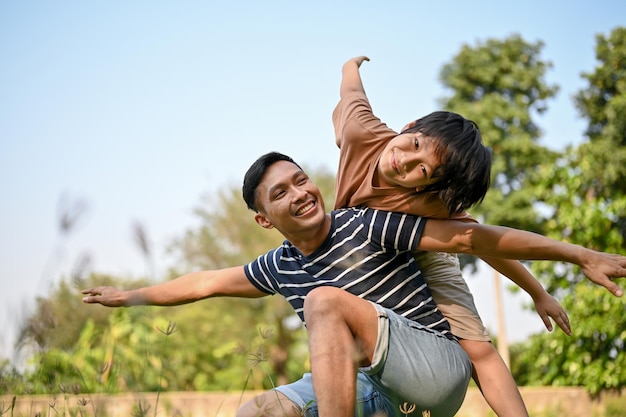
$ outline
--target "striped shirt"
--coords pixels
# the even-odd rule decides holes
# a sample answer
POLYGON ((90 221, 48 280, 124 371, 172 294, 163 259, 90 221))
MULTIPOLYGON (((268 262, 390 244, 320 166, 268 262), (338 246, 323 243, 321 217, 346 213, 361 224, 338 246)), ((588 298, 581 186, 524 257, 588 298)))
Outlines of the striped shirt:
POLYGON ((324 243, 312 255, 306 256, 286 240, 281 247, 271 250, 245 266, 244 270, 251 283, 260 290, 269 294, 281 294, 291 305, 304 323, 303 304, 307 293, 318 286, 331 286, 343 289, 357 296, 378 304, 398 314, 451 337, 448 323, 437 308, 411 252, 417 249, 426 219, 401 213, 394 213, 365 208, 346 208, 331 212, 331 229, 324 243))

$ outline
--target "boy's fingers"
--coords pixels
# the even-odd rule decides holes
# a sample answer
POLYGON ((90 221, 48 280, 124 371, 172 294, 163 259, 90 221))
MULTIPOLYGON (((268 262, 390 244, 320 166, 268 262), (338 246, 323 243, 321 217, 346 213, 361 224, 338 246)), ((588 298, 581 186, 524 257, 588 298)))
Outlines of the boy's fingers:
POLYGON ((551 332, 553 329, 552 323, 548 315, 541 314, 540 316, 547 330, 551 332))

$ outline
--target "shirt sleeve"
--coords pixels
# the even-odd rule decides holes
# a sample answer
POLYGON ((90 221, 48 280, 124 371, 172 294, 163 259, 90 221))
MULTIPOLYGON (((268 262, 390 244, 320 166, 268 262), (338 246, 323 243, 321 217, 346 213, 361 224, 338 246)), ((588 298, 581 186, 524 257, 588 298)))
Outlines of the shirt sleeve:
POLYGON ((416 251, 418 247, 423 231, 427 219, 425 218, 397 212, 390 212, 375 210, 367 210, 366 216, 370 218, 370 237, 382 247, 388 250, 403 251, 416 251))
POLYGON ((259 256, 256 260, 251 262, 244 266, 244 271, 248 279, 256 288, 265 293, 270 294, 276 294, 278 291, 278 283, 276 279, 277 273, 276 263, 277 249, 274 249, 263 255, 259 256))
POLYGON ((341 99, 335 108, 332 117, 335 134, 336 145, 341 149, 344 143, 349 143, 382 139, 387 139, 398 134, 389 128, 381 120, 374 115, 370 104, 366 95, 362 92, 352 92, 341 99))

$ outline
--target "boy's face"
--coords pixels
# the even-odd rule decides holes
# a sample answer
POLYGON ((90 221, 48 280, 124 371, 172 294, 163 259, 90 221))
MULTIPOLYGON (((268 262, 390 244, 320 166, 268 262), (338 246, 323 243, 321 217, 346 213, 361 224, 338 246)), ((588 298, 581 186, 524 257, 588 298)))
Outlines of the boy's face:
POLYGON ((382 186, 391 186, 416 189, 418 190, 437 181, 432 179, 433 172, 441 164, 435 152, 435 141, 419 132, 400 134, 388 142, 381 155, 377 169, 377 173, 382 186))

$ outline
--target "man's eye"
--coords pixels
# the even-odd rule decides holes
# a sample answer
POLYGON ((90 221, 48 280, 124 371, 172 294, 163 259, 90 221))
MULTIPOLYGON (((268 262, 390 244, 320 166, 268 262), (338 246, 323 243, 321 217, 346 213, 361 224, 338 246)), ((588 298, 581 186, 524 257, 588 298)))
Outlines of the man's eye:
POLYGON ((301 185, 302 184, 306 183, 308 179, 307 177, 303 177, 299 179, 298 179, 297 183, 301 185))
POLYGON ((281 191, 277 192, 274 196, 275 199, 278 199, 282 197, 285 193, 284 191, 281 191))

